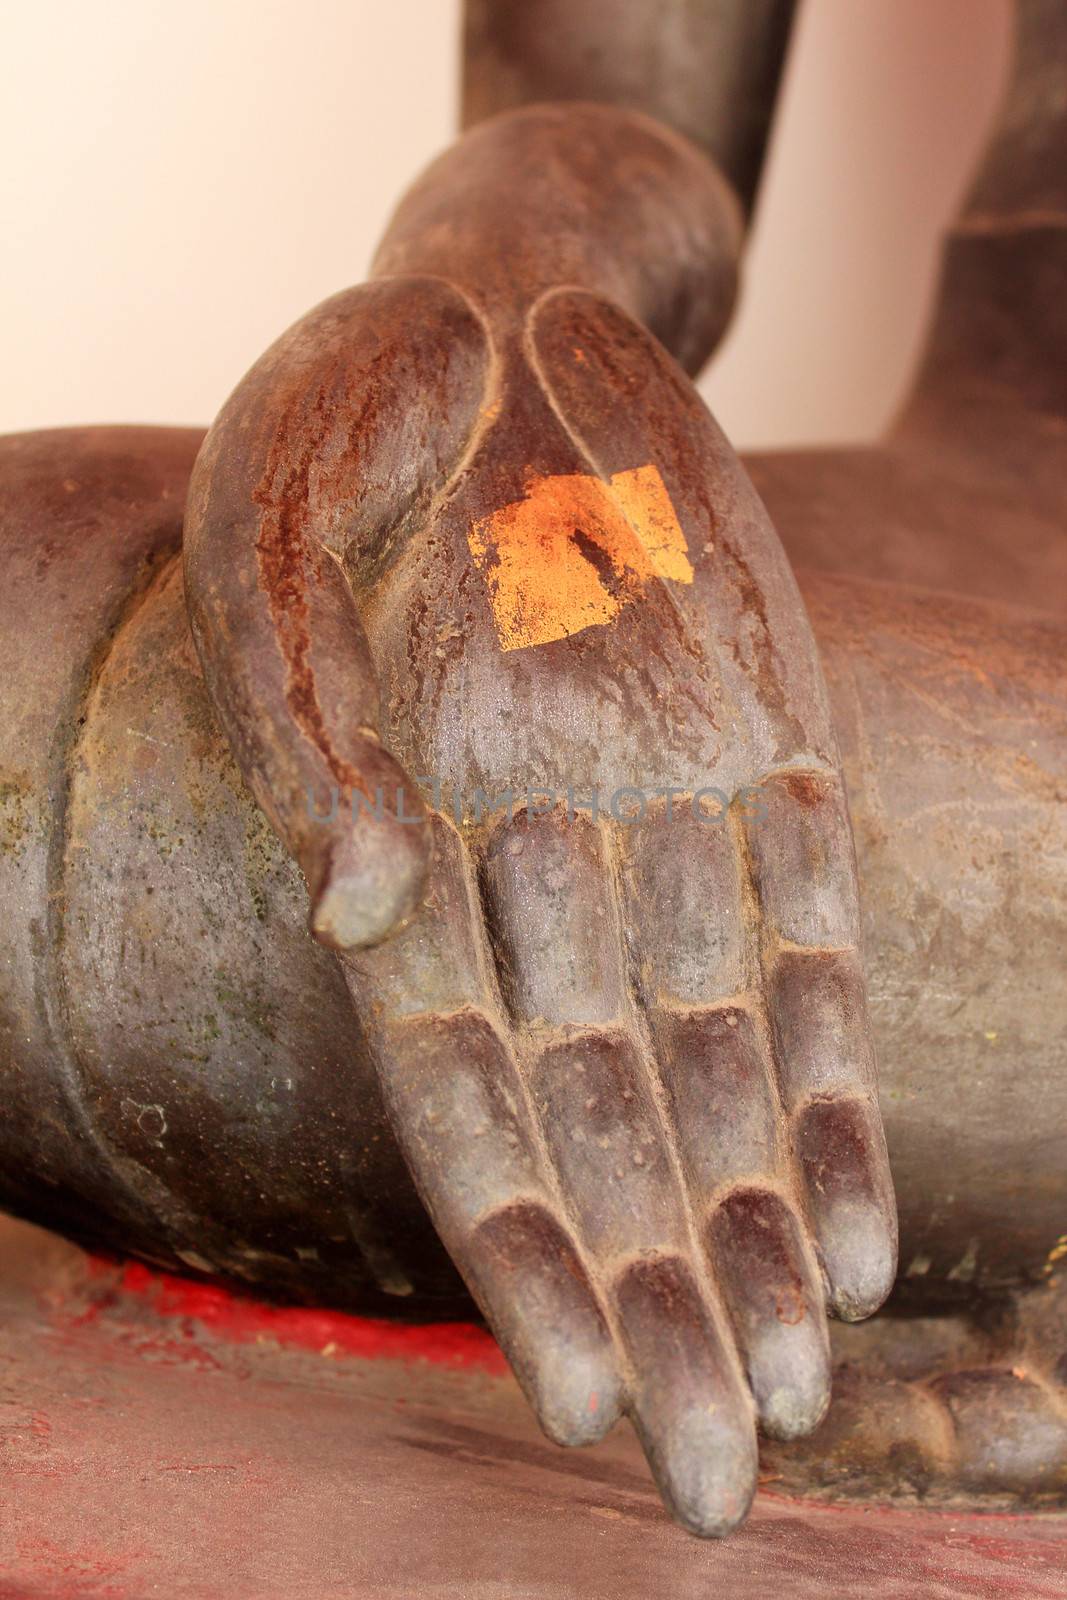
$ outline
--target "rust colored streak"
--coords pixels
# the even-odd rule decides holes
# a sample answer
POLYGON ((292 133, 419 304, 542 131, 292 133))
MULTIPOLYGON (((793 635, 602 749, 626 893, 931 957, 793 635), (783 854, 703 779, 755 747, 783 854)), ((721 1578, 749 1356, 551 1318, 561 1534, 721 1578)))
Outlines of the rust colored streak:
POLYGON ((827 796, 827 781, 821 774, 800 770, 793 770, 783 774, 780 781, 793 802, 802 809, 809 810, 816 808, 827 796))
POLYGON ((783 1287, 776 1298, 775 1309, 776 1316, 780 1322, 787 1326, 796 1326, 804 1320, 806 1313, 805 1302, 802 1287, 797 1279, 793 1284, 783 1287))
POLYGON ((756 659, 756 681, 763 703, 776 719, 782 734, 793 747, 802 749, 805 743, 804 732, 795 715, 789 711, 781 679, 781 665, 766 607, 765 597, 746 560, 732 542, 720 533, 720 542, 723 553, 734 569, 734 579, 742 607, 752 617, 754 625, 752 646, 756 659))
POLYGON ((288 453, 283 439, 276 442, 252 499, 263 510, 256 546, 261 583, 268 600, 273 627, 286 668, 286 702, 296 724, 322 756, 336 782, 370 797, 362 776, 333 748, 318 695, 311 658, 310 607, 308 592, 308 559, 322 559, 321 553, 312 551, 308 532, 311 466, 319 453, 325 431, 326 396, 320 391, 315 407, 318 424, 306 446, 286 468, 283 460, 288 453), (286 471, 280 493, 275 485, 280 469, 286 471))
POLYGON ((472 555, 487 583, 499 640, 505 652, 546 643, 610 622, 656 578, 689 584, 694 580, 685 538, 659 471, 653 464, 615 474, 608 483, 593 475, 575 474, 530 477, 524 497, 475 522, 467 536, 472 555))

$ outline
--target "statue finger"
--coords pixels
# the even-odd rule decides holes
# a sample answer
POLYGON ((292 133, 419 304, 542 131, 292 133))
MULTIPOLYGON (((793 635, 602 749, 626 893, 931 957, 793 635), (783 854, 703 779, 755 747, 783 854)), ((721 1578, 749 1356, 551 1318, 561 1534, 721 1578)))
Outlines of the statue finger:
POLYGON ((725 1342, 687 1263, 676 1255, 634 1261, 621 1273, 613 1295, 633 1376, 629 1393, 629 1411, 665 1503, 683 1525, 698 1535, 717 1538, 731 1531, 745 1517, 756 1489, 757 1451, 751 1402, 732 1351, 725 1342))
POLYGON ((546 1176, 529 1109, 527 1089, 499 1022, 482 936, 477 887, 465 849, 452 825, 436 815, 427 821, 430 855, 429 886, 418 917, 385 944, 345 959, 346 974, 380 1077, 389 1114, 409 1167, 437 1230, 484 1312, 548 1435, 560 1443, 586 1443, 608 1431, 620 1412, 620 1381, 612 1339, 595 1290, 546 1176))
POLYGON ((875 1058, 859 951, 858 907, 851 836, 843 792, 836 775, 818 771, 791 771, 773 775, 760 786, 761 805, 752 807, 746 826, 754 882, 762 914, 764 968, 778 1077, 835 1311, 850 1320, 869 1315, 881 1304, 892 1286, 896 1263, 896 1216, 888 1159, 877 1106, 875 1058))
POLYGON ((488 916, 506 994, 524 1033, 531 1095, 563 1201, 607 1300, 630 1371, 627 1405, 666 1500, 687 1525, 706 1534, 726 1532, 748 1507, 755 1467, 752 1409, 726 1322, 702 1265, 647 1043, 636 1028, 625 970, 608 839, 595 823, 558 812, 502 827, 492 840, 484 872, 488 916))
POLYGON ((702 821, 688 802, 676 800, 670 821, 662 813, 627 831, 622 879, 641 988, 692 1207, 716 1284, 725 1300, 763 1428, 779 1436, 794 1436, 814 1428, 826 1408, 830 1377, 825 1319, 815 1263, 791 1199, 792 1178, 768 1035, 759 995, 758 940, 753 940, 740 850, 731 826, 702 821))
POLYGON ((718 1286, 726 1302, 762 1428, 773 1437, 790 1440, 810 1433, 821 1420, 829 1404, 831 1384, 830 1354, 821 1283, 813 1254, 795 1210, 780 1193, 755 1185, 730 1188, 722 1197, 708 1220, 705 1235, 718 1286))
POLYGON ((441 475, 460 458, 484 395, 485 341, 479 323, 458 292, 442 284, 408 280, 364 286, 337 296, 305 317, 256 364, 220 413, 200 452, 190 488, 185 531, 186 580, 192 626, 210 692, 237 762, 261 806, 304 871, 312 898, 311 929, 322 942, 340 950, 373 944, 411 913, 420 895, 426 866, 424 835, 405 824, 404 807, 419 815, 422 801, 380 743, 380 693, 356 594, 396 552, 398 527, 410 527, 441 485, 441 475))

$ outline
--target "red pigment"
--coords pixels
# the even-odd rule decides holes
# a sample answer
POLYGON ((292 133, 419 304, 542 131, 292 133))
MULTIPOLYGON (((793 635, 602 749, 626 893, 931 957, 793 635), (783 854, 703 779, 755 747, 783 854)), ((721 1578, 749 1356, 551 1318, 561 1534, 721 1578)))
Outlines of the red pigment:
MULTIPOLYGON (((193 1319, 219 1337, 234 1343, 252 1343, 268 1339, 282 1346, 352 1357, 412 1362, 423 1361, 452 1368, 477 1369, 493 1375, 504 1375, 508 1369, 503 1354, 489 1333, 474 1324, 459 1322, 412 1325, 322 1309, 275 1306, 228 1291, 222 1287, 152 1270, 140 1262, 122 1263, 116 1287, 120 1293, 144 1300, 157 1316, 193 1319)), ((90 1257, 92 1275, 115 1273, 114 1263, 90 1257)))

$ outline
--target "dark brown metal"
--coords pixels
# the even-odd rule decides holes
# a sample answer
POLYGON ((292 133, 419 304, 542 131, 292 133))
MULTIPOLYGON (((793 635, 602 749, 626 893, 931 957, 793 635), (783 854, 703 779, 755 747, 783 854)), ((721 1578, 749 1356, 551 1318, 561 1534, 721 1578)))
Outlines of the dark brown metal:
MULTIPOLYGON (((892 1142, 900 1192, 922 1192, 924 1213, 902 1218, 905 1235, 916 1241, 916 1271, 903 1253, 903 1287, 911 1287, 949 1217, 957 1287, 1011 1278, 1013 1262, 1036 1258, 1037 1236, 1027 1243, 1030 1206, 1061 1190, 1054 1171, 1067 1169, 1067 1108, 1061 1102, 1067 998, 1059 933, 1042 960, 1041 925, 1059 926, 1065 898, 1062 837, 1003 803, 1017 792, 1012 773, 1044 787, 1054 807, 1063 802, 1063 771, 1046 744, 1051 725, 1029 711, 1015 724, 1017 685, 1026 681, 1049 706, 1062 692, 1064 653, 1039 668, 1030 653, 1037 612, 1059 621, 1067 615, 1067 111, 1061 90, 1067 71, 1067 12, 1042 0, 1021 5, 1017 68, 1000 132, 946 248, 943 289, 917 390, 888 441, 878 448, 769 455, 749 463, 755 481, 793 555, 817 568, 970 596, 978 603, 1008 601, 1032 612, 1003 615, 1000 646, 962 668, 979 699, 946 715, 935 680, 917 713, 935 716, 912 779, 911 827, 922 830, 930 874, 959 881, 958 911, 946 920, 926 898, 928 882, 901 888, 896 931, 868 947, 885 976, 872 979, 875 1008, 912 1060, 892 1142), (910 1000, 908 973, 921 951, 945 948, 944 1030, 910 1000), (974 1083, 974 1105, 951 1120, 926 1116, 926 1097, 947 1074, 961 1087, 974 1083), (950 1171, 965 1116, 967 1160, 983 1178, 983 1195, 962 1213, 950 1171), (1022 1069, 1045 1125, 1016 1121, 1022 1069), (1012 1217, 1017 1236, 998 1249, 989 1238, 989 1218, 1012 1217), (1011 974, 1012 1003, 984 1009, 1006 970, 1011 974), (1014 724, 1019 743, 1008 757, 999 738, 1014 724), (989 748, 983 759, 972 746, 976 733, 989 748), (994 701, 984 701, 987 680, 999 685, 994 701), (962 1011, 947 996, 972 993, 962 1011)), ((877 803, 856 817, 858 838, 888 824, 877 803)), ((1042 1218, 1049 1253, 1062 1233, 1049 1210, 1042 1218)), ((879 741, 870 740, 865 760, 880 762, 879 741)))
POLYGON ((600 1438, 628 1410, 668 1505, 695 1532, 721 1535, 745 1515, 756 1481, 755 1421, 782 1438, 810 1431, 829 1402, 825 1305, 848 1319, 871 1314, 894 1280, 896 1230, 860 965, 853 848, 816 651, 782 551, 734 456, 686 379, 722 330, 732 295, 739 224, 731 194, 713 167, 674 134, 631 112, 578 104, 523 109, 473 130, 417 183, 394 216, 368 286, 329 302, 273 347, 224 408, 197 459, 186 520, 185 568, 192 623, 208 686, 245 779, 309 879, 312 932, 343 954, 346 976, 400 1145, 436 1228, 498 1336, 550 1437, 572 1445, 600 1438), (408 774, 428 773, 454 797, 454 816, 420 814, 408 774), (479 801, 533 788, 551 796, 537 808, 479 801), (765 1273, 757 1279, 740 1264, 764 1245, 765 1273))
MULTIPOLYGON (((953 242, 929 375, 885 448, 762 457, 751 468, 803 578, 831 700, 780 547, 732 453, 647 325, 692 371, 722 328, 732 295, 738 225, 727 188, 678 137, 623 111, 577 106, 524 110, 473 131, 417 185, 396 215, 368 286, 328 302, 271 350, 231 400, 201 452, 190 499, 187 575, 207 688, 186 626, 177 523, 197 435, 95 429, 4 441, 4 824, 4 1203, 72 1233, 300 1297, 420 1314, 464 1303, 431 1218, 501 1338, 549 1434, 571 1442, 598 1436, 626 1405, 671 1508, 697 1532, 721 1532, 744 1514, 755 1471, 752 1419, 788 1438, 819 1420, 830 1371, 822 1302, 849 1317, 871 1310, 889 1285, 892 1239, 858 959, 859 929, 834 729, 856 828, 875 1043, 902 1218, 901 1316, 835 1338, 837 1357, 862 1363, 809 1450, 776 1456, 797 1482, 831 1465, 840 1491, 1063 1503, 1066 1454, 1056 1267, 1065 1256, 1067 729, 1062 602, 1067 582, 1062 211, 1044 176, 1018 216, 984 198, 953 242), (471 800, 525 787, 676 790, 637 823, 556 808, 506 824, 471 800), (422 773, 461 800, 422 824, 402 821, 422 773), (373 795, 389 788, 381 822, 332 818, 331 789, 373 795), (712 784, 733 801, 718 828, 696 818, 686 797, 712 784), (305 888, 240 775, 307 870, 318 944, 304 934, 305 888)), ((1010 121, 1036 150, 1063 149, 1063 128, 1026 79, 1066 45, 1064 14, 1037 2, 1024 11, 1023 71, 1010 121)))
POLYGON ((615 0, 465 0, 462 125, 467 128, 499 112, 542 101, 594 101, 645 112, 685 135, 704 150, 732 184, 748 214, 754 206, 796 6, 794 0, 658 0, 649 4, 615 0))

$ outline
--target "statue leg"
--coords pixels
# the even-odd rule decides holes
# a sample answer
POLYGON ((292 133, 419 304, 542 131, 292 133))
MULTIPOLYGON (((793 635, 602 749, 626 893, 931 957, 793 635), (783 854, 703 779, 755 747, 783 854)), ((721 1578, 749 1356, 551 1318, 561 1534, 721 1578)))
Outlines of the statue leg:
MULTIPOLYGON (((56 1059, 9 1024, 2 1172, 6 1205, 64 1231, 187 1270, 218 1272, 267 1291, 365 1309, 452 1315, 465 1301, 401 1163, 334 959, 306 937, 300 876, 259 816, 218 733, 188 634, 173 540, 195 438, 143 430, 121 439, 93 431, 19 441, 21 539, 8 541, 10 594, 29 636, 71 591, 64 550, 83 561, 77 595, 97 635, 55 630, 51 669, 86 659, 62 764, 47 767, 46 679, 27 656, 22 720, 5 719, 6 769, 26 775, 5 797, 11 882, 5 897, 7 937, 46 923, 48 905, 28 868, 41 848, 60 890, 56 948, 33 945, 31 1005, 62 1024, 72 1067, 56 1088, 56 1059), (88 503, 64 489, 89 463, 97 475, 88 503), (137 578, 153 539, 164 547, 143 580, 137 578)), ((867 1326, 835 1328, 836 1398, 827 1421, 806 1446, 773 1447, 773 1471, 792 1485, 855 1493, 1042 1497, 1060 1492, 1063 1309, 1055 1280, 1067 1207, 1062 941, 1067 921, 1067 700, 1061 670, 1067 639, 1052 619, 888 584, 808 573, 803 586, 826 670, 855 823, 882 1097, 902 1221, 902 1277, 888 1312, 867 1326)), ((12 966, 1 999, 8 1020, 29 1011, 12 966)))
POLYGON ((5 715, 0 726, 4 975, 0 1012, 6 1037, 0 1059, 0 1204, 91 1245, 135 1251, 172 1270, 216 1273, 288 1297, 378 1311, 453 1314, 470 1304, 415 1195, 382 1109, 381 1097, 335 959, 307 937, 304 883, 248 793, 215 723, 189 632, 182 582, 180 537, 188 476, 202 436, 196 430, 68 429, 1 441, 5 715))

